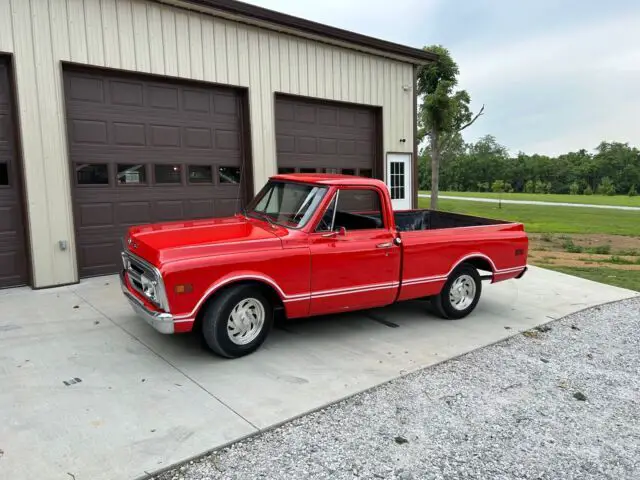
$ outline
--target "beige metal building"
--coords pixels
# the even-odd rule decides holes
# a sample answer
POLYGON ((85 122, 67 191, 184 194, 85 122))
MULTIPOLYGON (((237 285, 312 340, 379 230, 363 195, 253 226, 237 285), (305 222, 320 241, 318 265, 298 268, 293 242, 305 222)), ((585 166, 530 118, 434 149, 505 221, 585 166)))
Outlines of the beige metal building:
POLYGON ((410 208, 418 196, 415 187, 415 67, 434 58, 427 52, 337 29, 231 0, 0 0, 0 287, 28 285, 38 288, 73 283, 84 277, 115 272, 119 265, 120 239, 128 226, 147 222, 228 215, 262 186, 267 178, 279 171, 326 171, 376 177, 388 181, 396 208, 410 208))

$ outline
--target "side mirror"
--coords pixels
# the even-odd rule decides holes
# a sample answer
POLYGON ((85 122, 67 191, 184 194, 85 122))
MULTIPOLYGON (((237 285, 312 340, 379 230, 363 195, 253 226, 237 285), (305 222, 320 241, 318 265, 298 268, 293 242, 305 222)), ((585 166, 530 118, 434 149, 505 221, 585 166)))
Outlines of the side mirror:
POLYGON ((329 238, 343 237, 346 236, 346 228, 343 226, 336 230, 323 234, 322 237, 329 238))

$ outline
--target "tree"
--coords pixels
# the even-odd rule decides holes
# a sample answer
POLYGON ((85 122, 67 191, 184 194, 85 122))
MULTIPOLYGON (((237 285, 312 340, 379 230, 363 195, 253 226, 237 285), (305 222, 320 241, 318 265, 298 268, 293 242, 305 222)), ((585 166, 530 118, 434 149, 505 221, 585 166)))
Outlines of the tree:
POLYGON ((635 184, 634 185, 633 184, 629 190, 628 195, 629 197, 633 197, 637 195, 637 192, 635 184))
POLYGON ((421 97, 418 121, 419 125, 418 138, 419 143, 428 136, 431 165, 431 198, 430 209, 437 209, 439 186, 439 178, 441 155, 453 138, 457 137, 460 132, 472 125, 483 113, 484 105, 474 117, 470 109, 470 95, 464 90, 456 90, 459 68, 447 49, 439 45, 432 45, 423 48, 438 55, 437 60, 426 65, 419 67, 417 74, 417 95, 421 97))
POLYGON ((497 193, 504 193, 506 189, 504 180, 496 180, 492 183, 491 188, 492 192, 497 193))

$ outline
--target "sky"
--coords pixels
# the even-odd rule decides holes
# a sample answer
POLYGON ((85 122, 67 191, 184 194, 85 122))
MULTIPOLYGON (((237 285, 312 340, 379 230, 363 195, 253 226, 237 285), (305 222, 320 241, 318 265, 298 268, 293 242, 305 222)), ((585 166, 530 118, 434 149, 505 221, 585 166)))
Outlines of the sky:
POLYGON ((253 4, 364 34, 419 48, 431 44, 440 44, 448 48, 460 68, 459 87, 470 92, 474 112, 485 104, 485 114, 465 132, 465 140, 469 142, 490 133, 513 154, 520 152, 554 155, 582 149, 592 150, 602 141, 621 141, 640 147, 640 1, 636 0, 394 0, 248 0, 253 4))

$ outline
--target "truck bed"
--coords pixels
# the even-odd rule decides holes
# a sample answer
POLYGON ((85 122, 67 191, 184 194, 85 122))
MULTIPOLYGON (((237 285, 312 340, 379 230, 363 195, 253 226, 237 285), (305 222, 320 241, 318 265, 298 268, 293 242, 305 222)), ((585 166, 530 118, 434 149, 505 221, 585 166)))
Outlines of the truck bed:
POLYGON ((423 209, 421 210, 399 211, 394 213, 397 230, 401 232, 427 230, 446 229, 453 228, 477 226, 498 225, 512 223, 504 221, 440 211, 423 209))

